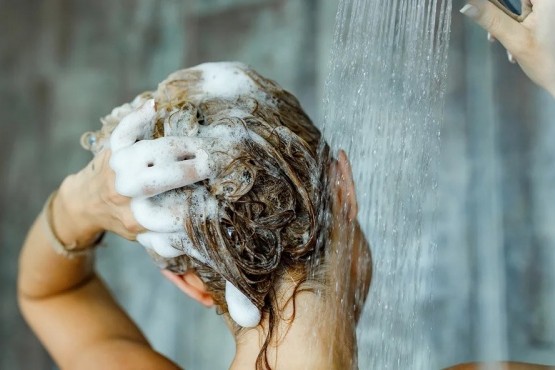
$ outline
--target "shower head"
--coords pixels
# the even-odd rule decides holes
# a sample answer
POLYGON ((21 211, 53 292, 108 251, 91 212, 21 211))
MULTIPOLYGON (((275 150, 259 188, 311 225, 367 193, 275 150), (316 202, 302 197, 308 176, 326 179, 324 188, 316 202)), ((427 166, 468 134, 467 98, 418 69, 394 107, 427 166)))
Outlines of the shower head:
POLYGON ((531 13, 532 7, 529 0, 488 0, 491 2, 517 21, 521 22, 531 13))

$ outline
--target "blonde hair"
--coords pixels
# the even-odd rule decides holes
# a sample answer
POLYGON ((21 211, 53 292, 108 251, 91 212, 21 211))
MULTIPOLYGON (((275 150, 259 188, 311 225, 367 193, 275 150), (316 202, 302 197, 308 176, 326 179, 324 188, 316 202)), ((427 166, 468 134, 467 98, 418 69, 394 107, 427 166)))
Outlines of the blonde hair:
MULTIPOLYGON (((202 74, 200 70, 188 69, 175 72, 160 84, 157 91, 140 95, 128 109, 153 96, 158 111, 174 112, 187 111, 189 117, 195 117, 199 125, 232 125, 244 128, 248 134, 237 146, 239 152, 215 178, 201 183, 216 199, 219 212, 217 218, 201 215, 186 218, 183 226, 196 250, 205 251, 211 265, 186 254, 175 258, 164 258, 149 250, 152 257, 159 265, 176 273, 194 269, 204 282, 217 304, 219 313, 226 313, 225 287, 227 280, 240 290, 262 313, 262 317, 269 320, 268 334, 257 360, 257 370, 270 368, 267 353, 276 325, 281 318, 276 289, 284 274, 292 275, 296 283, 295 293, 313 287, 309 282, 323 282, 317 267, 323 264, 324 253, 321 216, 328 201, 324 191, 327 171, 321 171, 329 162, 327 145, 322 146, 319 155, 320 133, 302 109, 297 99, 274 82, 263 77, 247 66, 237 65, 256 87, 260 94, 242 94, 226 98, 201 94, 202 74), (245 114, 234 114, 239 106, 245 114)), ((106 137, 121 118, 120 110, 103 119, 105 126, 94 138, 106 137)), ((160 120, 154 126, 153 138, 164 137, 164 123, 160 120)), ((187 186, 178 191, 192 191, 187 186)), ((189 209, 193 208, 191 204, 183 204, 189 209)))

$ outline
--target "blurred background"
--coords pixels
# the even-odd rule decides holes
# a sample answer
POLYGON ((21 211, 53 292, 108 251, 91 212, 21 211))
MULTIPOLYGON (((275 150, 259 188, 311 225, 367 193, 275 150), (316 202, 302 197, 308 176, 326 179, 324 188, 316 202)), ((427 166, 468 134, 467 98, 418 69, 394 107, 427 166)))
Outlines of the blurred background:
MULTIPOLYGON (((17 256, 27 230, 48 196, 67 174, 80 170, 91 158, 79 145, 81 133, 100 127, 99 118, 144 90, 151 90, 172 71, 207 61, 238 60, 249 64, 296 95, 317 125, 322 119, 322 106, 338 0, 132 0, 110 1, 60 0, 0 0, 0 224, 0 369, 51 369, 55 365, 19 315, 16 299, 17 256)), ((487 43, 485 34, 456 13, 463 1, 454 1, 445 111, 441 140, 442 152, 440 164, 437 251, 431 267, 434 287, 422 307, 422 319, 430 330, 426 343, 438 367, 467 361, 500 356, 516 360, 555 364, 555 165, 554 99, 532 86, 516 65, 508 64, 503 47, 487 43), (497 321, 495 338, 499 338, 493 353, 485 353, 482 344, 488 333, 483 330, 485 321, 497 321)), ((110 235, 98 256, 98 268, 119 301, 140 326, 155 348, 188 369, 227 369, 234 352, 234 343, 222 320, 212 311, 200 307, 163 279, 140 246, 110 235)))

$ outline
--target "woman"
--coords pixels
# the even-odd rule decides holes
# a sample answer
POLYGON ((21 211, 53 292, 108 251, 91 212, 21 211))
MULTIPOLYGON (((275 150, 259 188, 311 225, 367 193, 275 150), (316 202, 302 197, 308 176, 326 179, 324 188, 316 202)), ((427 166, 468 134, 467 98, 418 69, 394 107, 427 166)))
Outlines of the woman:
MULTIPOLYGON (((320 181, 332 183, 329 198, 297 193, 293 199, 311 199, 300 212, 301 218, 310 219, 309 202, 315 211, 325 207, 325 198, 331 200, 334 218, 329 230, 318 230, 309 222, 303 223, 309 232, 307 238, 300 238, 297 246, 312 245, 306 248, 292 249, 285 261, 261 280, 240 273, 228 274, 233 265, 213 263, 204 246, 211 246, 210 242, 189 243, 196 228, 189 226, 188 238, 163 235, 172 233, 150 230, 141 224, 152 222, 151 229, 171 229, 171 221, 183 220, 183 215, 172 215, 171 206, 163 198, 152 204, 150 209, 165 209, 162 214, 171 214, 161 225, 152 220, 136 221, 149 196, 202 178, 209 183, 211 178, 206 168, 226 168, 230 163, 218 157, 219 149, 213 153, 216 160, 209 162, 211 151, 196 147, 177 159, 193 160, 190 156, 204 156, 211 165, 185 166, 190 170, 188 178, 170 179, 159 188, 145 177, 137 190, 125 178, 116 189, 136 197, 132 200, 114 189, 115 175, 108 164, 111 154, 109 150, 102 150, 87 168, 65 180, 45 213, 41 214, 30 232, 22 252, 19 285, 20 303, 25 316, 61 368, 148 368, 173 369, 178 367, 152 350, 138 329, 114 302, 100 280, 94 275, 91 257, 87 252, 69 259, 53 250, 53 244, 64 255, 93 246, 105 229, 131 239, 140 238, 158 261, 172 271, 164 273, 185 292, 206 305, 217 304, 222 311, 246 297, 246 317, 226 316, 237 340, 237 353, 231 368, 242 369, 267 366, 286 369, 344 369, 356 366, 353 330, 360 307, 355 304, 364 301, 368 284, 352 290, 331 291, 326 271, 333 271, 334 265, 345 266, 346 255, 354 260, 348 275, 369 283, 370 271, 361 267, 369 265, 369 255, 364 239, 355 223, 356 209, 352 180, 346 157, 341 153, 336 161, 330 161, 330 169, 320 181), (343 316, 328 323, 343 323, 338 340, 334 330, 322 331, 315 321, 326 321, 333 313, 343 316), (339 253, 345 233, 352 233, 357 241, 346 253, 339 253), (342 299, 326 299, 332 293, 343 294, 345 306, 333 306, 342 299), (239 330, 237 320, 250 325, 260 319, 254 329, 239 330), (229 281, 229 290, 238 289, 237 300, 225 298, 229 281), (169 251, 164 249, 164 243, 156 244, 156 240, 177 241, 169 251), (324 252, 314 238, 329 236, 324 252), (269 318, 276 307, 282 315, 275 320, 269 318), (49 215, 51 231, 45 228, 45 215, 49 215), (320 333, 322 337, 318 342, 309 340, 320 333), (337 225, 355 225, 351 230, 337 225), (172 258, 171 253, 184 253, 172 258)), ((532 79, 555 95, 555 53, 550 42, 553 31, 553 1, 536 0, 531 14, 521 26, 485 0, 473 0, 463 10, 502 42, 532 79)), ((143 102, 143 109, 128 121, 129 130, 115 136, 118 152, 132 149, 136 139, 143 139, 136 144, 152 141, 161 125, 154 122, 152 133, 140 129, 152 124, 152 112, 143 102)), ((305 142, 312 159, 317 158, 310 137, 317 134, 309 129, 307 134, 289 127, 297 137, 297 143, 305 142)), ((118 175, 126 177, 126 164, 134 158, 132 151, 112 162, 118 175)), ((294 171, 300 183, 310 190, 309 180, 302 180, 302 171, 294 171)), ((520 364, 507 364, 513 369, 543 368, 520 364)), ((276 241, 269 233, 258 237, 262 240, 276 241)), ((478 366, 469 364, 456 368, 469 369, 478 366)), ((226 148, 233 152, 237 149, 232 145, 226 148)), ((127 171, 127 178, 132 177, 133 171, 127 171)), ((209 225, 204 219, 198 225, 209 225)), ((167 128, 173 128, 168 118, 167 128)), ((230 188, 231 198, 236 189, 230 188)), ((284 220, 293 221, 281 214, 284 220)))
POLYGON ((356 221, 357 206, 349 164, 342 151, 336 161, 330 161, 327 146, 319 148, 320 134, 292 95, 240 63, 209 63, 173 73, 153 92, 147 92, 103 118, 102 130, 84 135, 82 143, 96 155, 94 160, 80 172, 67 178, 49 200, 31 230, 21 253, 19 287, 20 305, 27 320, 61 368, 87 368, 172 369, 178 367, 155 352, 124 312, 118 307, 94 271, 92 250, 105 231, 112 231, 131 240, 138 240, 163 270, 164 275, 189 296, 223 314, 236 339, 236 353, 231 369, 294 369, 299 368, 344 369, 356 366, 355 324, 369 288, 371 266, 369 249, 356 221), (339 263, 351 271, 339 278, 334 275, 339 263), (324 218, 330 200, 333 217, 329 222, 324 218), (348 289, 347 279, 364 283, 348 289), (337 242, 348 238, 353 242, 342 245, 337 242))

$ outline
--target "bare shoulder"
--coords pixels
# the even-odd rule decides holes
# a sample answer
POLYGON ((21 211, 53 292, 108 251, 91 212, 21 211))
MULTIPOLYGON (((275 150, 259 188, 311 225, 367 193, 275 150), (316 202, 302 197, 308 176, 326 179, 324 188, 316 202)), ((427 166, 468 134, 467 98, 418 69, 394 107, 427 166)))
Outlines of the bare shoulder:
POLYGON ((125 339, 112 339, 97 344, 88 349, 81 354, 75 357, 75 363, 71 365, 71 369, 87 370, 91 369, 116 370, 123 370, 127 369, 138 370, 180 370, 181 368, 170 360, 143 343, 125 339))
MULTIPOLYGON (((499 363, 499 365, 503 365, 505 370, 555 370, 555 367, 543 365, 532 364, 528 363, 510 362, 505 362, 503 363, 499 363)), ((477 363, 468 363, 466 364, 462 364, 447 368, 446 370, 481 370, 483 364, 477 363)))

